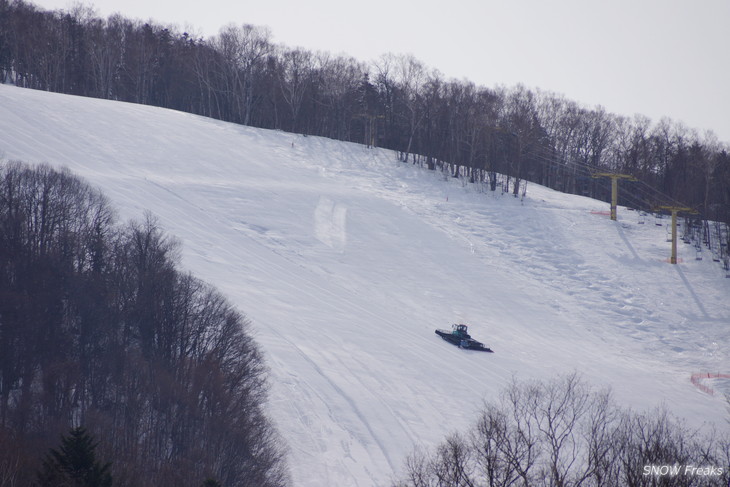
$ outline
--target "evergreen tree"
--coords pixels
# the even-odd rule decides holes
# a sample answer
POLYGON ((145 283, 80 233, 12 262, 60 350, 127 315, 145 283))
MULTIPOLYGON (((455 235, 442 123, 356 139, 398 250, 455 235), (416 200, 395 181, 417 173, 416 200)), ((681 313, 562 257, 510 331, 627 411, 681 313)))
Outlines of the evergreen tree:
POLYGON ((83 427, 78 427, 71 430, 69 436, 62 437, 60 450, 51 449, 43 461, 42 471, 38 473, 38 485, 45 487, 110 487, 112 483, 112 477, 109 471, 111 463, 102 464, 96 460, 95 449, 97 445, 83 427))

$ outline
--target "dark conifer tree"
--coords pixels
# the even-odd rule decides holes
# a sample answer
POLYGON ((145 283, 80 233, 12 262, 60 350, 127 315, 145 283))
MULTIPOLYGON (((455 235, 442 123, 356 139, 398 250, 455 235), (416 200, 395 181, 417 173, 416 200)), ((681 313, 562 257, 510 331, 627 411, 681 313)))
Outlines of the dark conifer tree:
POLYGON ((112 483, 112 477, 110 471, 111 463, 102 463, 96 459, 95 450, 98 445, 82 426, 71 430, 68 436, 62 436, 59 450, 51 449, 43 461, 42 469, 38 474, 38 484, 43 487, 110 487, 112 483))

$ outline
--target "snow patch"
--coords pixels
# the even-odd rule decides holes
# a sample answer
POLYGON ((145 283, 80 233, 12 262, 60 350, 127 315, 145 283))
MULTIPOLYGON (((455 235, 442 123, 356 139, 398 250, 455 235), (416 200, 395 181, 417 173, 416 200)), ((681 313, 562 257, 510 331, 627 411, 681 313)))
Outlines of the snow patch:
POLYGON ((341 252, 344 250, 347 240, 346 226, 347 214, 347 208, 337 203, 326 197, 322 196, 319 200, 316 208, 314 212, 314 229, 316 237, 319 241, 331 248, 341 252))

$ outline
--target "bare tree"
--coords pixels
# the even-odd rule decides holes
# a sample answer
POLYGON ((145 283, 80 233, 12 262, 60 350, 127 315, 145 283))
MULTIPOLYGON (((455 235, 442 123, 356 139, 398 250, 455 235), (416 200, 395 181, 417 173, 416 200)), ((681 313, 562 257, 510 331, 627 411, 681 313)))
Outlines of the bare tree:
POLYGON ((514 443, 510 433, 511 426, 509 422, 508 417, 502 409, 492 404, 486 404, 475 428, 471 433, 471 445, 473 449, 479 475, 486 480, 488 487, 506 487, 514 484, 519 478, 517 470, 512 467, 513 463, 509 459, 515 456, 511 450, 514 443))
POLYGON ((543 466, 545 470, 543 475, 549 477, 551 486, 580 486, 591 474, 591 463, 584 459, 585 446, 579 433, 579 427, 590 410, 591 393, 577 375, 573 373, 548 384, 539 387, 539 396, 529 413, 540 431, 547 458, 543 466))
POLYGON ((300 49, 285 50, 280 56, 282 67, 279 78, 279 83, 281 92, 290 112, 290 119, 289 126, 291 131, 299 131, 299 116, 305 96, 312 80, 312 73, 314 69, 314 57, 310 52, 300 49))
POLYGON ((265 57, 272 52, 273 46, 270 40, 271 35, 269 29, 246 24, 239 26, 231 24, 221 29, 217 37, 213 42, 217 49, 221 53, 223 65, 219 68, 225 75, 227 94, 236 107, 237 120, 245 125, 250 125, 253 111, 255 81, 260 72, 265 57))
POLYGON ((411 151, 415 135, 424 116, 424 111, 422 108, 422 93, 428 74, 425 65, 411 55, 394 56, 393 62, 396 81, 401 97, 401 102, 406 109, 405 116, 408 125, 407 142, 403 148, 404 152, 403 162, 406 162, 411 151))
POLYGON ((621 410, 614 402, 608 390, 594 391, 574 373, 549 382, 512 382, 502 394, 498 403, 486 403, 478 420, 467 436, 452 434, 429 455, 419 451, 410 457, 406 465, 407 477, 398 486, 459 486, 474 485, 494 487, 523 486, 577 487, 672 486, 704 486, 726 481, 729 475, 725 470, 705 479, 686 475, 658 479, 646 473, 646 465, 726 465, 730 454, 727 438, 699 434, 661 408, 644 414, 621 410))

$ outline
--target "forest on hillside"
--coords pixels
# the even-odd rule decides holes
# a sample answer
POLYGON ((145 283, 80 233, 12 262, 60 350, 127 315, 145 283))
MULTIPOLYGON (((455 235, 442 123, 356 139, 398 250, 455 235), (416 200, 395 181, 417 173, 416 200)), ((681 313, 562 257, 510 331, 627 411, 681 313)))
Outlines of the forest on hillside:
POLYGON ((77 469, 57 469, 40 459, 72 428, 90 446, 113 478, 114 486, 201 486, 207 478, 209 485, 272 487, 287 485, 286 461, 280 438, 264 410, 268 389, 264 358, 249 332, 249 322, 213 287, 178 269, 179 247, 175 239, 164 233, 150 216, 141 222, 117 223, 115 212, 102 194, 66 171, 7 162, 0 165, 0 486, 112 485, 78 481, 77 469))
POLYGON ((532 181, 558 190, 604 199, 609 198, 609 181, 591 176, 603 173, 629 174, 641 182, 622 184, 621 204, 648 211, 662 205, 692 207, 705 219, 730 223, 730 157, 727 144, 710 132, 701 134, 677 121, 664 118, 657 122, 639 114, 630 118, 609 113, 601 107, 587 108, 563 96, 521 86, 486 88, 465 80, 450 79, 411 56, 386 54, 368 64, 346 56, 275 45, 268 29, 245 24, 224 26, 213 38, 195 37, 174 27, 115 16, 100 19, 90 7, 78 6, 66 11, 46 11, 22 0, 0 0, 0 82, 29 88, 166 107, 246 125, 328 137, 396 150, 403 159, 474 181, 486 182, 495 190, 497 173, 512 177, 511 191, 519 192, 521 181, 532 181))

